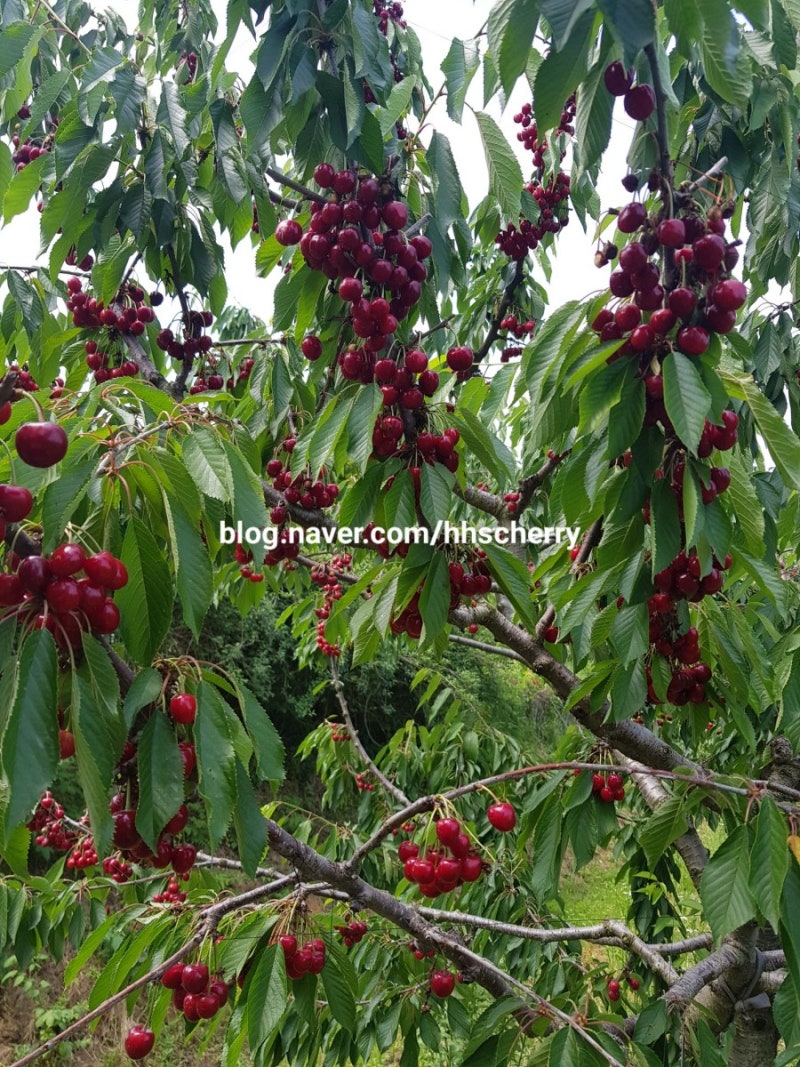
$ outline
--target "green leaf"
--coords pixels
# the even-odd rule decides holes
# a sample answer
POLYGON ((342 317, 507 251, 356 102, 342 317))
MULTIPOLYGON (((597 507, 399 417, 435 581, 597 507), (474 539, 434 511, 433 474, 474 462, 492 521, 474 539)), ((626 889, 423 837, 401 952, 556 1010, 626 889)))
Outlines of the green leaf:
POLYGON ((78 777, 88 810, 94 839, 99 855, 108 847, 112 833, 112 824, 108 806, 109 789, 124 742, 124 727, 120 716, 111 713, 97 697, 96 690, 86 676, 86 671, 73 674, 70 713, 70 722, 75 739, 78 777))
POLYGON ((468 449, 492 474, 501 485, 513 480, 515 473, 515 462, 513 454, 484 424, 481 419, 467 408, 461 407, 454 416, 454 424, 458 429, 468 449))
POLYGON ((419 600, 419 611, 425 626, 424 636, 426 645, 432 643, 444 629, 448 616, 451 591, 448 566, 446 557, 442 551, 434 553, 419 600))
POLYGON ((453 493, 454 475, 440 464, 422 464, 420 479, 420 507, 424 516, 433 527, 441 520, 445 520, 449 516, 453 503, 453 493))
POLYGON ((248 978, 244 987, 247 993, 247 1025, 250 1048, 256 1050, 276 1033, 287 1007, 288 996, 287 981, 283 953, 277 943, 268 946, 261 954, 260 958, 248 978))
POLYGON ((393 86, 385 106, 379 111, 378 118, 383 136, 388 135, 393 129, 396 123, 405 116, 410 105, 415 86, 414 79, 407 77, 393 86))
POLYGON ((786 819, 770 796, 763 796, 755 823, 755 835, 750 860, 750 873, 749 886, 759 910, 776 932, 779 928, 781 900, 784 880, 787 873, 790 856, 787 846, 787 826, 786 819))
POLYGON ((687 831, 687 820, 684 812, 685 802, 683 797, 672 796, 651 813, 637 838, 647 858, 648 866, 652 869, 673 842, 687 831))
POLYGON ((763 437, 772 458, 786 486, 800 490, 800 441, 787 425, 770 402, 761 392, 753 380, 749 378, 740 378, 722 374, 724 382, 733 381, 742 390, 753 415, 759 431, 763 437))
POLYGON ((655 10, 650 0, 598 0, 598 4, 606 19, 610 21, 617 36, 622 42, 627 60, 632 60, 640 50, 654 41, 656 35, 655 10))
POLYGON ((716 944, 728 933, 752 919, 755 914, 754 904, 749 887, 750 863, 750 844, 749 831, 747 825, 740 825, 730 835, 708 861, 701 878, 700 893, 704 911, 716 944))
POLYGON ((662 370, 664 381, 664 399, 666 410, 681 440, 693 454, 697 448, 711 404, 711 397, 696 367, 690 358, 675 351, 667 355, 663 361, 662 370))
POLYGON ((43 551, 50 553, 62 539, 65 527, 70 520, 85 496, 97 464, 96 457, 81 459, 76 458, 77 462, 71 463, 60 471, 58 479, 50 483, 46 488, 42 497, 42 521, 46 534, 43 544, 43 551))
POLYGON ((487 558, 494 578, 505 595, 511 602, 520 618, 531 632, 535 629, 537 619, 530 586, 531 578, 526 564, 510 551, 496 544, 488 543, 485 547, 487 558))
POLYGON ((183 443, 183 457, 186 467, 194 482, 204 494, 218 500, 229 502, 233 495, 233 475, 223 445, 213 432, 201 427, 185 437, 183 443))
POLYGON ((19 657, 14 698, 0 748, 3 770, 8 783, 8 805, 5 812, 5 837, 28 817, 43 793, 53 781, 59 761, 57 702, 58 664, 54 639, 48 631, 40 630, 30 634, 22 645, 19 657))
POLYGON ((497 199, 502 215, 506 218, 516 222, 520 212, 521 193, 523 182, 522 172, 517 158, 497 124, 488 114, 478 111, 474 113, 478 124, 488 170, 491 194, 497 199))
POLYGON ((454 37, 447 55, 443 61, 440 68, 446 79, 447 101, 447 112, 451 120, 460 124, 467 92, 480 63, 479 51, 473 41, 466 42, 454 37))
POLYGON ((618 655, 620 663, 624 665, 637 658, 644 655, 649 645, 648 628, 648 615, 646 603, 635 605, 626 605, 621 608, 614 619, 610 632, 610 638, 618 655))
POLYGON ((576 155, 579 174, 589 170, 600 160, 610 141, 614 98, 607 91, 602 77, 607 63, 605 57, 600 63, 596 64, 579 86, 576 95, 576 155))
POLYGON ((499 0, 490 11, 488 22, 488 38, 490 51, 493 56, 503 90, 508 96, 519 77, 525 71, 538 21, 538 0, 499 0))
POLYGON ((137 713, 144 707, 157 701, 161 693, 163 682, 162 676, 154 668, 148 667, 137 674, 125 697, 122 712, 123 720, 127 729, 131 727, 137 713))
POLYGON ((122 546, 121 557, 128 571, 128 583, 116 593, 115 599, 121 614, 120 630, 127 650, 135 661, 144 666, 149 665, 170 627, 174 596, 171 576, 163 551, 144 522, 135 516, 130 516, 122 546))
POLYGON ((356 1005, 354 992, 359 984, 350 961, 337 946, 332 946, 327 955, 326 964, 321 973, 322 982, 332 1017, 349 1033, 354 1033, 356 1028, 356 1005))
POLYGON ((196 523, 192 521, 176 499, 171 499, 165 491, 163 495, 164 511, 170 533, 173 558, 175 562, 177 593, 181 603, 183 619, 195 638, 199 640, 200 630, 213 596, 213 574, 208 551, 199 534, 196 523))
POLYGON ((647 688, 644 664, 641 659, 637 659, 616 674, 611 687, 610 695, 613 721, 617 722, 636 714, 640 711, 647 698, 647 688))
POLYGON ((256 758, 256 771, 263 780, 280 781, 284 776, 284 745, 273 725, 266 710, 246 686, 239 684, 238 693, 245 725, 253 745, 256 758))
POLYGON ((701 47, 704 76, 713 90, 725 100, 741 108, 747 108, 752 90, 751 64, 743 47, 740 30, 729 4, 722 0, 703 0, 702 12, 704 20, 701 47))
POLYGON ((540 9, 551 29, 555 48, 560 49, 571 34, 573 27, 582 14, 591 10, 594 6, 594 0, 540 0, 540 9))
POLYGON ((650 533, 652 549, 652 573, 655 574, 667 567, 678 554, 681 548, 681 529, 675 497, 668 483, 664 479, 654 482, 651 497, 651 510, 650 533))
POLYGON ((212 849, 217 848, 231 821, 236 801, 236 756, 227 707, 216 689, 207 682, 202 682, 197 691, 198 706, 194 730, 199 776, 199 791, 207 806, 208 829, 212 849))
POLYGON ((575 24, 565 45, 558 51, 552 50, 543 61, 536 74, 534 86, 534 104, 537 128, 544 132, 552 130, 558 125, 566 100, 583 80, 587 72, 588 58, 587 52, 594 21, 592 12, 587 12, 575 24))
POLYGON ((430 143, 426 156, 435 185, 434 189, 437 219, 444 232, 453 221, 462 217, 462 204, 463 190, 449 140, 441 133, 434 131, 431 136, 430 143))
POLYGON ((159 835, 183 802, 183 763, 174 730, 166 715, 157 709, 150 717, 140 735, 137 747, 137 768, 139 787, 139 795, 136 814, 136 827, 146 844, 155 852, 159 835))
POLYGON ((241 762, 236 759, 236 787, 237 799, 233 815, 234 826, 236 833, 239 855, 244 871, 253 879, 256 875, 256 869, 263 859, 268 847, 267 824, 255 795, 251 781, 241 762))
POLYGON ((634 1040, 648 1046, 652 1044, 667 1031, 668 1025, 667 1007, 663 999, 659 998, 647 1006, 639 1015, 634 1031, 634 1040))

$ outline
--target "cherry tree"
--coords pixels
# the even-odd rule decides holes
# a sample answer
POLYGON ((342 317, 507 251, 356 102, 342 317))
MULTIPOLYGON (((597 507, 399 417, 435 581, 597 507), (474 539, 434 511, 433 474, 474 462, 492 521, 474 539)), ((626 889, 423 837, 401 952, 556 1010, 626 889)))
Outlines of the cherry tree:
POLYGON ((113 944, 82 1019, 16 1062, 28 1064, 124 1000, 133 1020, 123 1046, 132 1060, 151 1054, 168 1013, 183 1013, 188 1031, 224 1030, 223 1063, 360 1063, 400 1048, 403 1067, 433 1048, 464 1064, 790 1064, 800 1048, 800 762, 800 666, 795 629, 800 457, 795 307, 800 297, 797 65, 800 9, 794 1, 497 0, 486 25, 453 40, 439 71, 428 69, 401 3, 363 0, 234 0, 221 27, 212 5, 143 2, 135 34, 116 14, 77 3, 5 0, 0 17, 0 201, 5 225, 26 212, 39 222, 38 256, 2 244, 0 574, 2 941, 23 967, 38 950, 69 957, 67 981, 113 944), (340 714, 302 742, 326 786, 319 817, 264 798, 283 773, 283 745, 259 697, 221 665, 173 652, 176 624, 198 637, 211 604, 229 597, 244 614, 280 589, 301 659, 326 662, 340 714), (572 718, 550 763, 535 765, 485 716, 471 726, 437 662, 454 641, 477 657, 505 657, 547 683, 572 718), (350 679, 389 642, 416 653, 427 728, 410 723, 376 754, 357 733, 350 679), (631 900, 629 912, 581 926, 563 908, 563 871, 592 865, 600 848, 612 849, 631 900), (547 278, 567 223, 596 239, 597 293, 551 306, 547 278), (437 124, 439 109, 472 131, 487 172, 485 198, 469 209, 450 142, 437 124), (225 255, 245 246, 271 300, 262 320, 233 308, 225 255), (617 106, 633 125, 624 180, 612 204, 595 190, 617 106), (73 760, 84 807, 69 811, 51 788, 62 761, 73 760), (514 542, 514 530, 578 529, 574 547, 514 542), (236 35, 251 35, 255 73, 245 82, 228 58, 236 35), (233 894, 213 872, 243 871, 253 887, 233 894), (493 529, 486 541, 456 543, 447 530, 493 529))

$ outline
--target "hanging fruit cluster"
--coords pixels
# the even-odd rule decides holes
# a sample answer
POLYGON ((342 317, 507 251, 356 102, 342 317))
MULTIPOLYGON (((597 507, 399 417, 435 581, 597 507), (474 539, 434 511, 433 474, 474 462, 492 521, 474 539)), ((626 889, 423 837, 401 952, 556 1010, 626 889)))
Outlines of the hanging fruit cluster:
MULTIPOLYGON (((523 128, 517 133, 517 138, 532 155, 534 173, 532 179, 524 187, 534 198, 540 211, 536 223, 521 217, 518 226, 511 221, 495 238, 495 242, 503 253, 513 260, 522 261, 530 251, 536 249, 547 233, 556 234, 568 224, 568 202, 570 187, 570 176, 562 171, 545 179, 547 141, 539 138, 537 125, 533 120, 533 105, 527 101, 514 116, 514 122, 523 128)), ((556 138, 562 135, 573 135, 576 106, 575 96, 571 96, 566 102, 557 127, 553 132, 556 138)), ((560 155, 562 161, 566 153, 562 148, 560 155)))

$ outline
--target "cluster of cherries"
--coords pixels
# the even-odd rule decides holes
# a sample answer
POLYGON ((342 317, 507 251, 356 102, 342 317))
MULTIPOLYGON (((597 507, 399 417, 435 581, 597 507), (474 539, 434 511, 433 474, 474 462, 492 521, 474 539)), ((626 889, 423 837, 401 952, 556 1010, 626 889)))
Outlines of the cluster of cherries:
POLYGON ((27 824, 28 829, 35 835, 34 840, 38 846, 65 852, 72 849, 78 839, 77 832, 65 823, 65 810, 48 789, 40 799, 32 817, 27 824))
POLYGON ((226 387, 230 392, 240 383, 249 379, 251 373, 255 363, 252 357, 244 357, 238 365, 236 379, 231 374, 226 378, 220 373, 219 360, 214 356, 208 355, 202 365, 198 367, 195 377, 189 391, 190 395, 195 395, 210 391, 216 391, 226 387))
POLYGON ((351 739, 346 727, 344 725, 333 722, 329 722, 329 726, 331 731, 331 741, 335 743, 345 743, 350 741, 351 739))
MULTIPOLYGON (((500 323, 500 329, 508 331, 507 338, 510 334, 517 340, 522 340, 528 338, 532 335, 536 325, 535 320, 530 319, 520 322, 517 316, 513 313, 505 316, 500 323)), ((523 345, 507 344, 501 354, 501 362, 506 363, 512 358, 521 354, 523 350, 523 345)))
MULTIPOLYGON (((22 171, 40 156, 49 152, 52 141, 52 137, 58 125, 58 118, 49 121, 49 134, 43 139, 39 137, 33 138, 29 136, 23 143, 17 133, 13 135, 11 141, 13 151, 11 158, 18 173, 22 171)), ((23 122, 30 118, 31 110, 29 104, 23 104, 18 111, 18 116, 23 122)))
POLYGON ((181 361, 209 352, 213 346, 213 338, 203 331, 213 324, 213 314, 207 310, 194 310, 189 313, 188 321, 184 324, 182 340, 177 339, 171 328, 164 328, 158 332, 156 339, 157 346, 172 358, 181 361))
POLYGON ((354 920, 345 925, 335 925, 334 930, 341 935, 345 947, 349 948, 361 941, 368 931, 368 927, 366 923, 354 920))
MULTIPOLYGON (((21 367, 16 363, 10 363, 8 370, 9 373, 14 373, 18 376, 14 388, 27 392, 35 392, 39 390, 39 387, 29 370, 27 362, 21 367)), ((0 418, 1 423, 7 421, 8 415, 4 418, 0 418)), ((7 412, 10 414, 10 404, 7 412)))
POLYGON ((592 795, 596 797, 603 803, 610 804, 623 800, 625 795, 623 777, 614 771, 608 774, 598 772, 593 774, 592 781, 592 795))
POLYGON ((621 62, 616 61, 607 67, 604 73, 604 80, 605 86, 609 93, 616 97, 623 97, 623 105, 627 114, 636 121, 644 121, 649 118, 655 108, 656 98, 653 88, 647 84, 640 84, 634 85, 634 70, 627 70, 621 62))
MULTIPOLYGON (((731 567, 732 559, 729 553, 722 562, 713 556, 711 570, 703 577, 700 559, 696 554, 681 552, 669 566, 654 576, 656 591, 648 600, 649 618, 649 639, 654 652, 671 661, 672 675, 666 693, 667 700, 676 706, 689 704, 700 705, 706 701, 706 685, 712 677, 711 667, 701 660, 698 632, 694 626, 681 634, 676 605, 681 598, 697 604, 704 596, 718 593, 724 584, 723 572, 731 567)), ((662 702, 653 688, 651 667, 648 663, 646 670, 649 703, 656 705, 662 702)))
MULTIPOLYGON (((546 184, 543 183, 546 164, 545 155, 548 145, 546 140, 539 140, 537 126, 533 119, 531 103, 526 102, 514 116, 514 122, 522 127, 516 137, 531 154, 534 173, 532 180, 525 185, 525 189, 533 196, 539 209, 539 219, 535 223, 521 217, 518 228, 512 221, 495 238, 495 242, 503 253, 513 260, 522 261, 530 250, 535 250, 547 233, 557 234, 568 222, 568 202, 570 189, 570 176, 562 171, 550 176, 546 184)), ((574 134, 575 100, 573 95, 565 104, 555 135, 574 134)), ((565 153, 562 149, 561 156, 562 161, 565 153)))
MULTIPOLYGON (((115 378, 136 376, 140 371, 136 362, 128 357, 122 339, 123 335, 141 336, 149 323, 154 321, 155 315, 151 304, 147 303, 144 290, 134 283, 127 283, 108 307, 84 291, 82 279, 72 275, 67 281, 67 308, 72 314, 73 324, 78 327, 103 332, 99 340, 92 338, 85 342, 86 362, 96 382, 101 383, 115 378)), ((155 292, 149 296, 151 303, 163 299, 160 293, 155 292)))
MULTIPOLYGON (((325 625, 335 601, 341 599, 343 590, 338 576, 341 572, 351 570, 353 554, 334 555, 327 565, 316 565, 311 568, 311 581, 323 591, 324 597, 323 604, 314 610, 318 621, 316 628, 316 641, 318 649, 326 656, 336 658, 341 655, 341 647, 328 641, 325 634, 325 625)), ((340 737, 335 728, 332 738, 335 741, 347 741, 350 737, 345 734, 340 737)))
MULTIPOLYGON (((610 1001, 618 1001, 621 996, 621 982, 617 979, 610 977, 607 981, 607 996, 610 1001)), ((639 989, 641 984, 638 978, 634 975, 630 975, 627 980, 631 990, 635 991, 639 989)))
MULTIPOLYGON (((297 505, 306 510, 323 510, 332 507, 339 494, 339 486, 334 482, 326 483, 319 479, 314 481, 307 469, 294 476, 289 469, 279 458, 273 458, 266 464, 266 472, 273 481, 273 487, 282 493, 287 505, 297 505)), ((276 525, 282 525, 289 517, 288 510, 282 506, 276 506, 270 513, 271 521, 276 525)))
POLYGON ((229 985, 221 976, 212 977, 207 966, 202 963, 193 963, 185 964, 177 963, 166 970, 161 978, 161 985, 173 992, 172 1003, 177 1010, 182 1012, 187 1021, 195 1022, 201 1019, 211 1019, 228 1003, 229 985))
POLYGON ((283 934, 278 938, 278 942, 284 954, 287 975, 294 980, 300 980, 307 974, 318 974, 323 970, 326 960, 326 949, 325 942, 319 938, 315 938, 299 946, 297 937, 293 934, 283 934))
MULTIPOLYGON (((112 597, 113 592, 127 584, 128 576, 124 564, 106 550, 90 556, 79 544, 67 542, 58 546, 49 556, 28 556, 21 559, 13 551, 5 554, 9 571, 0 575, 0 606, 6 608, 5 617, 15 615, 27 627, 50 630, 59 645, 80 648, 83 633, 88 631, 98 635, 111 634, 119 627, 120 613, 112 597)), ((13 510, 8 503, 9 490, 15 490, 14 499, 20 499, 28 491, 18 486, 0 486, 0 507, 6 520, 19 521, 30 509, 22 514, 23 506, 13 510)))
POLYGON ((305 233, 297 219, 284 220, 276 227, 275 236, 280 244, 287 246, 298 244, 307 264, 338 284, 338 294, 350 307, 350 320, 354 335, 363 341, 362 349, 366 357, 372 357, 387 346, 399 323, 420 298, 422 284, 428 272, 424 262, 432 253, 431 241, 421 233, 409 238, 402 232, 408 221, 408 210, 389 181, 349 170, 335 171, 332 165, 322 162, 314 169, 314 179, 318 187, 331 191, 327 201, 313 200, 310 205, 311 217, 305 233))
MULTIPOLYGON (((124 807, 125 797, 120 793, 113 796, 109 804, 113 821, 113 844, 122 853, 141 865, 161 870, 171 866, 175 874, 183 877, 188 875, 195 863, 197 852, 196 847, 189 843, 173 844, 172 838, 184 830, 190 817, 186 804, 181 804, 164 828, 156 844, 155 853, 142 839, 136 827, 136 809, 124 807)), ((184 774, 187 768, 184 760, 184 774)))

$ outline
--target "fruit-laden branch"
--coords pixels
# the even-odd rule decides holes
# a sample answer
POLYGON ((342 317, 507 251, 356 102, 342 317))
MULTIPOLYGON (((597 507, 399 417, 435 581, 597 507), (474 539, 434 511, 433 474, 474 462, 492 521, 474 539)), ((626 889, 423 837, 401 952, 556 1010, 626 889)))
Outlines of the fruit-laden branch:
POLYGON ((410 800, 403 791, 393 784, 380 770, 366 751, 355 728, 344 692, 344 687, 340 678, 336 659, 332 658, 331 663, 332 684, 351 740, 359 755, 377 781, 381 783, 386 791, 402 804, 406 806, 410 804, 410 800))
POLYGON ((479 349, 474 354, 474 366, 476 370, 478 366, 486 357, 500 333, 502 321, 513 304, 515 293, 523 281, 525 265, 524 260, 519 260, 516 264, 513 277, 506 286, 497 311, 492 318, 487 335, 479 349))
POLYGON ((456 495, 475 508, 498 519, 505 517, 506 513, 506 505, 500 496, 467 484, 462 490, 457 484, 453 490, 456 495))
POLYGON ((322 204, 326 203, 325 197, 298 182, 272 167, 267 167, 265 171, 266 175, 278 183, 295 191, 301 194, 303 199, 315 201, 322 204))
POLYGON ((561 461, 561 455, 553 454, 539 470, 522 478, 519 484, 520 498, 517 504, 517 517, 528 507, 536 492, 544 483, 561 461))
POLYGON ((302 876, 325 881, 345 891, 353 902, 390 921, 413 936, 422 947, 437 950, 458 967, 463 973, 497 998, 514 995, 515 989, 540 1009, 521 1008, 514 1013, 524 1033, 543 1013, 576 1031, 603 1059, 614 1067, 619 1065, 578 1022, 486 959, 468 949, 452 935, 448 935, 426 921, 416 908, 402 902, 389 892, 378 889, 354 874, 344 865, 336 863, 318 854, 309 846, 299 841, 276 823, 268 819, 267 826, 270 847, 290 862, 302 876))
MULTIPOLYGON (((566 699, 580 682, 577 676, 553 656, 525 630, 516 625, 487 603, 473 608, 458 608, 450 613, 450 620, 462 628, 474 622, 482 625, 491 632, 495 639, 518 653, 533 672, 545 679, 561 699, 566 699)), ((678 767, 687 767, 702 776, 702 769, 643 726, 628 720, 617 722, 607 721, 608 704, 593 713, 585 701, 580 701, 569 710, 579 723, 615 748, 649 767, 671 771, 678 767)))
POLYGON ((153 385, 177 399, 182 399, 180 394, 176 396, 173 390, 173 386, 155 366, 136 336, 126 332, 121 335, 131 358, 136 364, 141 375, 153 385))

